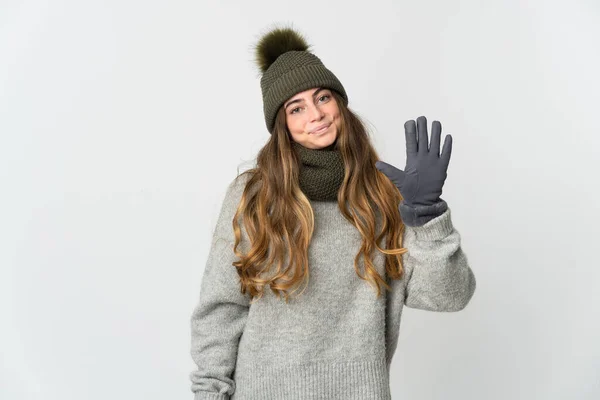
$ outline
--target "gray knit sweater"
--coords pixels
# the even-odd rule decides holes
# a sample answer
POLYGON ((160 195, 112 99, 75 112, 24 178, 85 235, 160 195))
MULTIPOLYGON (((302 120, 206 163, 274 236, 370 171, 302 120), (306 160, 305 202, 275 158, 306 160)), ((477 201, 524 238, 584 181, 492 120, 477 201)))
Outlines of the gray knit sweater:
POLYGON ((311 400, 315 399, 390 400, 389 368, 397 346, 403 306, 429 311, 448 312, 463 310, 475 292, 476 281, 465 254, 461 248, 459 232, 453 227, 450 209, 421 226, 406 226, 403 246, 409 251, 403 255, 404 277, 400 280, 386 279, 383 253, 376 251, 374 261, 378 271, 394 289, 390 292, 382 288, 382 296, 376 298, 374 287, 358 277, 354 269, 354 259, 361 242, 360 233, 341 215, 336 202, 311 201, 315 216, 315 229, 309 249, 310 276, 308 286, 299 298, 290 297, 287 304, 268 289, 260 300, 250 305, 250 298, 240 293, 239 277, 234 266, 232 219, 240 199, 246 178, 240 178, 229 184, 219 215, 201 284, 199 301, 191 316, 191 355, 197 367, 190 375, 195 400, 311 400))

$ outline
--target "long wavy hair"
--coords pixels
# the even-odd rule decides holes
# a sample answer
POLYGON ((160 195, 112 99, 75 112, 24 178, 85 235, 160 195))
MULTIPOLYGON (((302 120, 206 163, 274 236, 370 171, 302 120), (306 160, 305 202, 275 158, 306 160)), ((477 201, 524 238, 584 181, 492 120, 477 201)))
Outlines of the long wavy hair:
MULTIPOLYGON (((278 112, 271 137, 258 153, 255 167, 237 176, 249 175, 239 204, 232 222, 235 235, 234 252, 238 260, 232 263, 237 269, 243 294, 249 293, 253 302, 261 298, 267 285, 279 297, 283 294, 287 303, 289 295, 295 293, 302 282, 308 283, 309 273, 307 252, 314 229, 314 214, 309 200, 299 187, 300 160, 293 150, 291 143, 292 139, 287 129, 285 112, 282 106, 278 112), (249 241, 248 251, 244 253, 239 249, 242 238, 241 219, 249 241)), ((340 111, 341 125, 335 145, 340 150, 344 164, 344 179, 339 191, 337 201, 341 213, 362 235, 362 243, 354 259, 354 267, 358 276, 376 288, 377 298, 381 295, 380 284, 387 289, 392 290, 375 268, 372 259, 375 250, 385 254, 385 269, 389 279, 401 279, 403 274, 402 255, 408 251, 401 246, 405 227, 397 209, 402 197, 395 185, 374 166, 379 157, 370 142, 366 128, 358 116, 344 104, 340 95, 335 90, 331 91, 340 111), (377 215, 381 216, 380 230, 376 232, 377 215), (364 261, 364 273, 358 268, 361 256, 364 261), (386 240, 385 246, 381 246, 384 236, 386 240)))

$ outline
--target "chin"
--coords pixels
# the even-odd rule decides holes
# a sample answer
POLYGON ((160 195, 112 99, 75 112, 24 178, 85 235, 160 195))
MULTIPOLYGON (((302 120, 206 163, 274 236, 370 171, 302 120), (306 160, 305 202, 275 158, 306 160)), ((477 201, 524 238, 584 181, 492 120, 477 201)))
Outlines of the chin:
POLYGON ((314 140, 310 140, 306 143, 312 148, 318 149, 323 148, 329 146, 335 142, 337 138, 336 136, 332 135, 328 135, 325 137, 315 138, 314 140))

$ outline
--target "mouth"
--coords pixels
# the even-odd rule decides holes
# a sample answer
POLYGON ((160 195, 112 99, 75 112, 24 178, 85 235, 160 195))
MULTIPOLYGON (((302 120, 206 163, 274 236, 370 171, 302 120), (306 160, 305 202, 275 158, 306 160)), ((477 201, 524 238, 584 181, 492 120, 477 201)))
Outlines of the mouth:
POLYGON ((323 132, 327 130, 331 124, 330 122, 329 124, 325 124, 320 126, 309 132, 309 134, 318 134, 323 132))

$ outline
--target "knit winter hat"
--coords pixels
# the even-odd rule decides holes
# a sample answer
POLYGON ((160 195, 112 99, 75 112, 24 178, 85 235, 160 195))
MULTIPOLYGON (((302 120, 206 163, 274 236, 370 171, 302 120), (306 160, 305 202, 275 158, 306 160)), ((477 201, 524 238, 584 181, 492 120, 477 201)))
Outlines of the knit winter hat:
POLYGON ((324 65, 318 57, 309 51, 309 46, 301 34, 289 27, 274 29, 264 35, 255 46, 255 55, 257 64, 261 71, 261 88, 263 99, 263 109, 267 128, 271 134, 277 112, 287 99, 302 91, 315 87, 325 87, 336 91, 343 97, 346 106, 348 102, 347 95, 343 86, 336 76, 328 69, 324 65))

